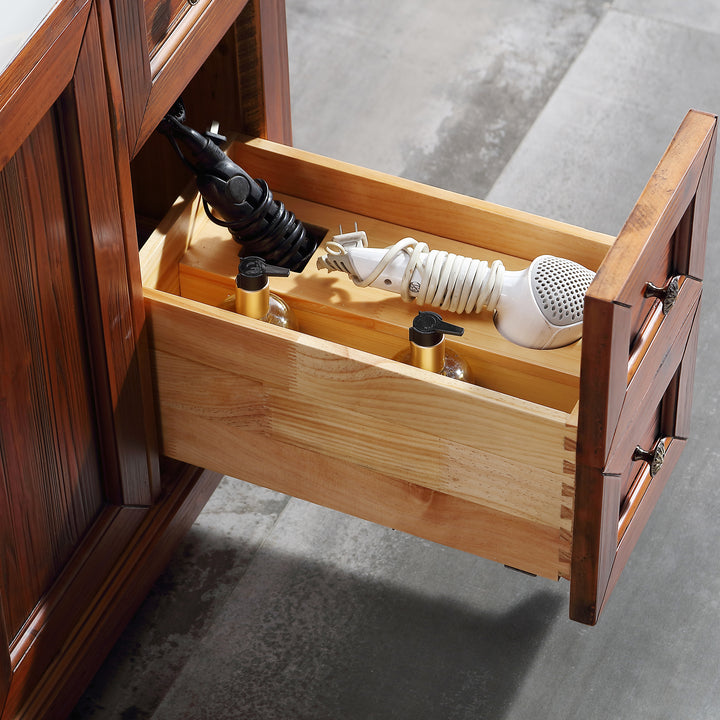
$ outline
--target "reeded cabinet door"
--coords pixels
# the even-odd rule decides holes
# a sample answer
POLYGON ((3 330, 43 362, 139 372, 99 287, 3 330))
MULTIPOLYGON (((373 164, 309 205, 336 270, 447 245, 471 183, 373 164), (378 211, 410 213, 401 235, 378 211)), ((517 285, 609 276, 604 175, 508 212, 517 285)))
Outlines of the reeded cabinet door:
POLYGON ((42 48, 32 84, 19 106, 0 101, 0 121, 21 130, 0 142, 0 452, 0 717, 36 717, 48 712, 47 699, 53 697, 52 684, 69 681, 63 665, 74 631, 90 621, 89 598, 96 595, 159 491, 156 452, 152 442, 154 423, 146 392, 141 348, 142 304, 134 299, 132 263, 118 189, 117 132, 113 127, 96 6, 78 3, 58 21, 59 47, 42 48))

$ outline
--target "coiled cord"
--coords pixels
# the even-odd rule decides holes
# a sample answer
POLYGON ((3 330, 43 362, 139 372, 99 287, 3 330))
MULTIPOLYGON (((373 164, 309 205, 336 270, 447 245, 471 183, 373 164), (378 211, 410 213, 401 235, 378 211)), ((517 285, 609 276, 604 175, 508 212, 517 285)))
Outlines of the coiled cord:
POLYGON ((275 201, 267 183, 261 179, 256 179, 263 194, 258 206, 247 217, 226 221, 214 215, 207 200, 203 196, 203 205, 208 218, 216 224, 228 229, 236 241, 243 246, 244 254, 260 256, 269 263, 298 271, 302 269, 316 248, 316 243, 308 238, 305 227, 281 201, 275 201))
MULTIPOLYGON (((360 286, 365 287, 371 285, 401 252, 410 256, 401 281, 401 296, 407 303, 415 299, 420 305, 429 305, 452 312, 464 313, 479 312, 485 309, 493 313, 499 300, 502 288, 505 269, 501 261, 496 259, 490 267, 487 261, 482 261, 439 250, 430 250, 427 244, 408 237, 399 241, 389 248, 372 272, 364 279, 354 281, 360 286), (419 285, 411 279, 417 270, 421 279, 419 285)), ((332 247, 336 243, 329 243, 327 249, 332 254, 338 254, 338 249, 344 251, 340 246, 332 247)))

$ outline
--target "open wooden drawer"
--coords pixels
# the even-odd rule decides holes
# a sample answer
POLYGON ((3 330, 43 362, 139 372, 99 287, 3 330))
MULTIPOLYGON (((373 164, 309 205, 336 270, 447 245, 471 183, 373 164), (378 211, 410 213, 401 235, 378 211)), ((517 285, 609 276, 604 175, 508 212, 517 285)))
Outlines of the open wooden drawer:
POLYGON ((317 271, 313 259, 302 274, 272 279, 272 289, 287 300, 299 318, 300 332, 274 327, 223 309, 237 271, 237 246, 224 231, 208 221, 194 194, 181 198, 140 252, 164 454, 501 562, 533 574, 570 580, 570 616, 594 624, 687 439, 716 126, 715 117, 690 111, 617 239, 334 161, 258 139, 234 143, 229 154, 254 177, 262 177, 304 224, 324 229, 325 240, 357 222, 374 246, 384 247, 409 234, 435 247, 490 260, 499 257, 510 271, 545 253, 572 259, 598 272, 586 297, 583 341, 557 350, 529 350, 504 341, 487 315, 443 316, 467 329, 451 346, 469 361, 477 384, 462 383, 391 360, 407 343, 407 329, 419 308, 380 290, 356 288, 345 276, 317 271), (648 285, 671 289, 665 301, 647 294, 648 285))

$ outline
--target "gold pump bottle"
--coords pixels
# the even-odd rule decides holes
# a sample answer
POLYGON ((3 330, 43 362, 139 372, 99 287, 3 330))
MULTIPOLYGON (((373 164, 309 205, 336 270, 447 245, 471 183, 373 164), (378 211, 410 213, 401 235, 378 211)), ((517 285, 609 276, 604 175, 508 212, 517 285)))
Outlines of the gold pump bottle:
POLYGON ((235 309, 240 314, 278 326, 296 330, 298 326, 295 316, 288 304, 275 294, 270 292, 269 281, 269 276, 289 276, 289 269, 267 264, 261 257, 250 256, 240 260, 236 282, 235 309))
POLYGON ((467 362, 452 350, 445 346, 445 334, 460 336, 464 333, 464 328, 444 322, 439 314, 429 311, 421 311, 415 317, 409 331, 410 347, 399 354, 393 359, 455 379, 471 382, 471 374, 467 362))

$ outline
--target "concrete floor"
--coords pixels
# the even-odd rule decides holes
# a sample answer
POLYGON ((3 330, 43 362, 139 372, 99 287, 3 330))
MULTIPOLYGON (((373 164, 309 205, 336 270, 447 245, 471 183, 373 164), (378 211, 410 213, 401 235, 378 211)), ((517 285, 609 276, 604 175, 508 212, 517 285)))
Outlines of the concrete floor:
MULTIPOLYGON (((711 220, 691 439, 598 626, 590 628, 568 621, 568 584, 524 576, 483 560, 226 477, 76 709, 73 718, 306 720, 592 719, 716 719, 720 714, 720 588, 717 465, 720 461, 719 381, 715 351, 720 343, 720 241, 720 183, 716 182, 711 220)), ((622 0, 450 0, 421 4, 415 0, 287 0, 295 142, 296 146, 616 235, 688 107, 720 112, 720 0, 622 0)))

